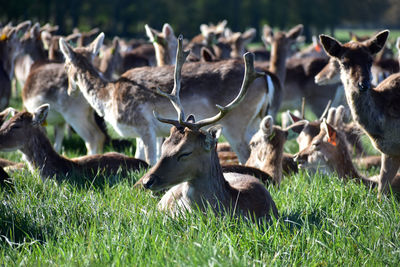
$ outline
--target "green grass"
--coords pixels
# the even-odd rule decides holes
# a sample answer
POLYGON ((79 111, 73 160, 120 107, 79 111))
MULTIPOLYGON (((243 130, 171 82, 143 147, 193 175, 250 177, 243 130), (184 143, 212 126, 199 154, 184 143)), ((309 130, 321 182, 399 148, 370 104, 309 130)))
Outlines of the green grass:
MULTIPOLYGON (((397 266, 400 260, 400 222, 399 200, 390 196, 378 201, 376 189, 370 189, 353 182, 343 182, 334 175, 328 176, 320 174, 310 175, 304 172, 286 177, 280 187, 267 186, 279 209, 281 219, 257 225, 244 220, 223 216, 216 216, 211 212, 206 213, 196 212, 174 219, 156 209, 159 198, 148 191, 133 189, 132 185, 143 173, 132 173, 127 177, 119 177, 115 183, 99 186, 81 182, 64 182, 58 183, 50 179, 43 183, 36 172, 32 174, 27 170, 14 176, 14 187, 0 187, 0 256, 2 265, 89 265, 158 266, 199 266, 212 265, 221 266, 270 265, 284 266, 289 265, 322 266, 342 265, 397 266)), ((82 143, 74 134, 72 139, 66 140, 64 152, 70 156, 79 155, 84 148, 82 143)), ((20 153, 0 153, 0 156, 20 161, 20 153)), ((292 153, 296 146, 293 140, 287 145, 292 153)))

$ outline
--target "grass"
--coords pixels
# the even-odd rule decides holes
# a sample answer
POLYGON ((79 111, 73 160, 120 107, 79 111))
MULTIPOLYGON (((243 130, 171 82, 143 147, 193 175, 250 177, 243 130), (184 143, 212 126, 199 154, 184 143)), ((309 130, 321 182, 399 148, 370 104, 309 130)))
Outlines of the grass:
MULTIPOLYGON (((156 209, 159 198, 148 191, 133 189, 133 184, 145 173, 132 173, 126 177, 120 177, 112 184, 95 185, 83 182, 85 177, 75 177, 74 182, 56 182, 52 179, 42 182, 37 173, 26 170, 13 176, 14 187, 0 187, 0 262, 4 265, 73 265, 200 266, 289 265, 324 266, 340 265, 397 266, 400 261, 400 217, 399 200, 391 195, 378 202, 376 189, 370 189, 353 182, 344 182, 335 175, 310 175, 304 172, 286 177, 280 187, 267 186, 278 207, 281 217, 277 220, 256 225, 241 218, 232 218, 228 216, 216 216, 211 212, 206 213, 196 212, 174 219, 156 209)), ((83 142, 74 134, 64 142, 64 153, 70 157, 80 155, 84 149, 83 142)), ((18 152, 0 153, 0 157, 19 161, 21 156, 18 152)), ((290 152, 295 152, 296 146, 293 139, 287 147, 290 152)), ((124 151, 132 156, 134 148, 124 151)))

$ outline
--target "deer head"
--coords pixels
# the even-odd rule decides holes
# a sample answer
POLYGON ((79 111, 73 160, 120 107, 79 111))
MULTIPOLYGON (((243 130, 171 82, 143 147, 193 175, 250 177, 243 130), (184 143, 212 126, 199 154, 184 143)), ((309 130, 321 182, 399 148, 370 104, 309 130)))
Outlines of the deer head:
POLYGON ((104 52, 100 52, 99 56, 101 60, 99 70, 105 75, 103 76, 110 80, 112 79, 113 70, 116 70, 121 64, 122 59, 120 51, 121 49, 120 43, 120 39, 118 37, 114 37, 111 47, 108 47, 104 52))
POLYGON ((170 100, 177 112, 178 116, 178 120, 166 119, 162 118, 154 111, 154 115, 159 121, 173 125, 170 132, 170 136, 166 139, 162 146, 162 152, 161 157, 154 167, 153 166, 143 179, 143 187, 156 191, 171 187, 177 184, 187 181, 192 181, 201 176, 208 169, 213 165, 219 166, 218 157, 216 151, 216 144, 222 130, 220 126, 214 126, 206 130, 202 130, 203 127, 216 123, 221 119, 241 102, 252 82, 263 74, 255 72, 253 64, 254 56, 248 53, 244 55, 245 63, 245 77, 243 81, 241 89, 237 97, 230 103, 224 107, 217 105, 219 113, 213 117, 204 119, 196 122, 193 114, 186 117, 179 96, 181 85, 181 72, 182 66, 189 52, 182 49, 182 35, 178 39, 178 49, 177 53, 174 77, 174 87, 170 95, 157 89, 159 94, 166 97, 170 100))
POLYGON ((218 41, 229 45, 231 49, 230 56, 232 58, 238 58, 243 56, 246 51, 246 46, 253 40, 256 35, 256 30, 253 28, 251 28, 242 33, 238 32, 227 35, 218 39, 218 41))
POLYGON ((227 20, 224 20, 215 25, 211 23, 209 25, 205 24, 201 24, 200 27, 201 34, 203 35, 204 39, 204 44, 208 46, 211 46, 224 32, 227 24, 227 20))
POLYGON ((22 52, 21 41, 22 37, 29 28, 31 24, 29 20, 21 23, 14 27, 10 25, 5 26, 0 33, 0 60, 3 65, 4 69, 9 76, 10 80, 12 79, 14 71, 14 65, 16 57, 22 52))
MULTIPOLYGON (((263 28, 263 32, 262 39, 264 43, 267 46, 271 46, 273 50, 274 49, 276 49, 273 47, 283 47, 286 52, 290 47, 296 40, 301 34, 303 30, 303 25, 299 24, 291 29, 287 33, 283 32, 278 32, 274 33, 272 29, 272 28, 267 25, 266 24, 263 28)), ((273 53, 271 50, 271 54, 273 53)))
POLYGON ((371 69, 373 61, 373 56, 383 49, 389 34, 388 29, 377 34, 373 37, 365 41, 361 42, 352 41, 343 45, 335 39, 326 35, 320 35, 320 41, 328 55, 338 60, 341 70, 341 77, 344 85, 351 86, 352 90, 357 90, 361 92, 371 89, 371 69))
MULTIPOLYGON (((26 111, 18 112, 13 115, 10 119, 3 123, 0 129, 0 151, 12 151, 22 149, 28 141, 30 136, 32 136, 31 131, 42 130, 42 125, 45 121, 49 108, 49 104, 44 104, 36 109, 34 113, 30 113, 26 111)), ((7 112, 12 112, 12 109, 7 112)))
POLYGON ((328 63, 315 77, 315 83, 319 85, 326 85, 339 83, 341 82, 340 77, 340 66, 338 61, 334 58, 330 58, 329 62, 328 63))
POLYGON ((343 141, 341 141, 345 139, 338 138, 338 132, 329 124, 328 124, 324 118, 321 124, 320 122, 320 130, 318 134, 312 139, 309 145, 296 154, 294 159, 299 163, 299 168, 306 169, 310 169, 315 172, 319 169, 320 171, 325 172, 332 172, 336 170, 338 166, 334 165, 339 163, 339 159, 343 159, 343 154, 347 152, 347 148, 343 141))
POLYGON ((150 40, 153 44, 156 52, 157 62, 158 66, 167 65, 171 65, 175 64, 176 53, 177 49, 178 42, 173 30, 171 26, 166 22, 163 27, 162 32, 158 32, 158 31, 148 26, 147 24, 145 25, 146 33, 150 40))
MULTIPOLYGON (((96 39, 87 47, 77 48, 73 49, 62 37, 59 41, 60 48, 65 57, 65 67, 69 78, 69 82, 68 93, 70 94, 78 88, 76 83, 78 79, 78 72, 75 66, 77 62, 83 62, 83 64, 87 64, 85 60, 84 61, 80 60, 83 58, 90 59, 90 61, 93 61, 93 58, 98 54, 103 43, 104 37, 104 33, 100 33, 96 39)), ((89 70, 96 71, 91 66, 87 66, 89 70)))
POLYGON ((45 31, 41 32, 41 38, 45 49, 48 50, 48 56, 50 60, 52 60, 62 62, 63 60, 63 56, 61 50, 60 52, 60 47, 59 43, 61 38, 62 38, 72 46, 77 48, 78 41, 81 37, 81 33, 74 33, 69 35, 65 37, 58 36, 58 35, 54 36, 49 33, 49 32, 45 31))

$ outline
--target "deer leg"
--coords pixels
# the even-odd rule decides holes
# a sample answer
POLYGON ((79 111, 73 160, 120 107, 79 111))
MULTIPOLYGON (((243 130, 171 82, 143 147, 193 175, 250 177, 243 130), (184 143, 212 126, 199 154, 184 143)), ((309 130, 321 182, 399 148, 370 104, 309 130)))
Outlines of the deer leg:
POLYGON ((151 165, 155 165, 155 164, 157 161, 157 138, 154 132, 155 131, 147 131, 147 133, 141 136, 142 141, 144 146, 145 158, 146 162, 150 164, 151 165))
POLYGON ((380 197, 381 193, 386 192, 387 192, 388 188, 388 185, 390 185, 398 170, 400 165, 400 158, 387 155, 382 153, 382 158, 380 174, 380 178, 378 182, 378 197, 380 197))
POLYGON ((142 139, 140 138, 136 138, 136 147, 135 158, 143 160, 146 160, 145 155, 144 144, 142 139))
POLYGON ((95 120, 93 110, 90 108, 85 108, 84 110, 74 109, 74 112, 69 112, 68 114, 64 114, 65 119, 82 139, 84 140, 87 149, 87 153, 90 155, 101 153, 103 150, 104 143, 106 138, 105 136, 98 126, 95 120))
POLYGON ((64 137, 65 123, 60 123, 62 124, 58 124, 54 125, 54 137, 55 135, 54 149, 58 152, 60 152, 61 151, 62 143, 64 137))

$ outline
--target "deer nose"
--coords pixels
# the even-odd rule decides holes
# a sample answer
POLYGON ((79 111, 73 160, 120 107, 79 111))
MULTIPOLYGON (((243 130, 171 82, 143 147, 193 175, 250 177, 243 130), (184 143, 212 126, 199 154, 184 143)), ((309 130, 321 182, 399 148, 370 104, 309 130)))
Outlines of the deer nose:
POLYGON ((152 186, 156 181, 158 177, 157 175, 151 174, 149 175, 148 176, 144 178, 143 183, 144 188, 149 189, 152 187, 152 186))
POLYGON ((363 81, 358 83, 359 90, 361 91, 365 91, 371 88, 371 84, 370 81, 364 80, 363 81))

